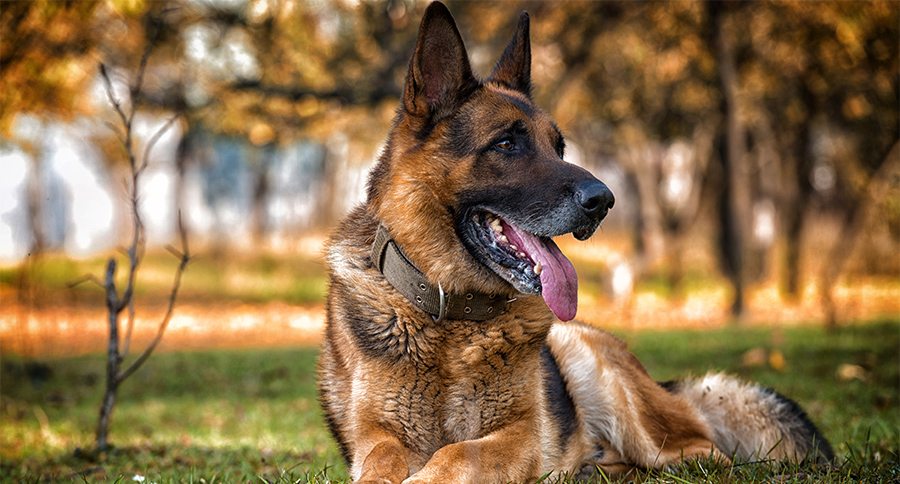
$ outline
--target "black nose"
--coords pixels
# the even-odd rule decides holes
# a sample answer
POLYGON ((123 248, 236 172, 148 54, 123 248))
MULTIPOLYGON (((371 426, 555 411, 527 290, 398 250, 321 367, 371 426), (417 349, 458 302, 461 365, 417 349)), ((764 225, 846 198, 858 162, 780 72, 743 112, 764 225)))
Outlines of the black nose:
POLYGON ((604 215, 607 211, 613 207, 615 200, 613 194, 605 184, 595 179, 582 181, 576 185, 575 198, 579 205, 584 210, 591 215, 600 213, 604 215))

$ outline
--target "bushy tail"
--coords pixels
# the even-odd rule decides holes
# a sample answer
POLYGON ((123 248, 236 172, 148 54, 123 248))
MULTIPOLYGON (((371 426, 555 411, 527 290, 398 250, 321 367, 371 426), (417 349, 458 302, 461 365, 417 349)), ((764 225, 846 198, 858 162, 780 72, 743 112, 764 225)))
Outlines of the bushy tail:
POLYGON ((720 450, 735 459, 744 462, 763 459, 770 459, 795 462, 832 462, 834 456, 830 445, 800 407, 793 401, 770 389, 747 383, 730 376, 718 373, 710 373, 703 377, 663 383, 664 387, 672 393, 682 396, 695 406, 712 429, 714 442, 720 450))

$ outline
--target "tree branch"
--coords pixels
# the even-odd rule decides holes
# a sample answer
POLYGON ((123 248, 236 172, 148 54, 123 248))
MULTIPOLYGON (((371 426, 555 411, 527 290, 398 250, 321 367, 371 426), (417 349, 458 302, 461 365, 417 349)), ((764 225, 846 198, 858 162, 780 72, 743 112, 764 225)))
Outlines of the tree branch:
MULTIPOLYGON (((147 65, 149 60, 150 55, 155 45, 155 42, 158 31, 153 33, 153 38, 148 42, 147 42, 139 64, 136 77, 132 86, 130 86, 130 94, 133 100, 141 90, 147 65)), ((132 116, 134 116, 136 110, 132 108, 132 116)))
POLYGON ((166 121, 152 136, 148 141, 145 148, 140 166, 138 170, 139 173, 143 171, 147 166, 149 161, 149 157, 152 149, 162 136, 181 115, 181 113, 177 113, 166 121))
POLYGON ((344 86, 330 90, 317 90, 264 84, 257 80, 245 80, 236 81, 228 85, 228 89, 236 91, 253 91, 267 97, 283 98, 295 101, 305 97, 312 97, 322 100, 335 100, 346 104, 361 105, 374 105, 384 100, 392 100, 400 97, 401 91, 393 82, 388 82, 384 85, 364 90, 355 89, 349 86, 344 86))
POLYGON ((113 87, 105 65, 106 64, 100 63, 99 68, 100 74, 104 81, 106 94, 110 102, 113 106, 121 121, 127 132, 130 131, 130 123, 129 118, 125 113, 119 100, 115 96, 113 87))
POLYGON ((150 357, 160 342, 173 314, 175 303, 180 286, 183 273, 191 258, 185 229, 180 211, 179 210, 178 220, 178 224, 181 241, 181 249, 178 250, 170 246, 166 249, 180 257, 180 261, 169 297, 167 309, 165 314, 161 322, 156 335, 150 344, 137 358, 134 362, 118 375, 117 380, 120 383, 126 379, 138 369, 142 366, 145 361, 150 357))
POLYGON ((93 283, 99 287, 105 289, 106 286, 101 282, 99 278, 92 274, 87 274, 67 283, 67 287, 71 289, 76 287, 84 283, 89 282, 93 283))
POLYGON ((137 194, 139 177, 148 165, 151 151, 161 137, 181 115, 175 114, 155 132, 147 143, 139 167, 132 170, 132 204, 135 235, 139 234, 140 240, 133 240, 132 244, 127 253, 130 261, 129 282, 122 299, 122 305, 128 307, 128 318, 123 346, 122 357, 126 357, 129 353, 135 318, 133 290, 136 273, 143 256, 145 241, 143 235, 143 227, 139 212, 139 201, 137 194))
MULTIPOLYGON (((139 96, 151 52, 159 32, 158 24, 143 52, 135 79, 129 89, 131 102, 128 114, 114 94, 111 81, 105 65, 101 63, 99 67, 106 89, 106 93, 122 124, 124 132, 120 137, 128 157, 131 177, 130 188, 126 181, 126 190, 130 191, 130 204, 133 226, 131 242, 126 251, 129 264, 126 286, 119 297, 115 284, 116 258, 110 258, 107 267, 105 287, 109 326, 106 391, 101 406, 96 438, 97 450, 104 453, 108 447, 107 438, 111 413, 115 405, 117 389, 120 384, 137 370, 149 357, 160 341, 172 315, 183 272, 190 259, 186 234, 180 213, 178 222, 182 245, 181 260, 170 296, 166 314, 151 345, 128 367, 122 372, 121 365, 129 351, 135 319, 134 293, 137 273, 145 252, 146 241, 139 209, 140 176, 148 165, 151 152, 158 141, 180 115, 176 114, 164 123, 148 140, 139 164, 136 158, 133 143, 133 121, 137 111, 136 100, 139 96), (124 308, 128 308, 128 320, 125 340, 120 352, 119 317, 124 308)), ((92 280, 89 276, 81 281, 92 280)))

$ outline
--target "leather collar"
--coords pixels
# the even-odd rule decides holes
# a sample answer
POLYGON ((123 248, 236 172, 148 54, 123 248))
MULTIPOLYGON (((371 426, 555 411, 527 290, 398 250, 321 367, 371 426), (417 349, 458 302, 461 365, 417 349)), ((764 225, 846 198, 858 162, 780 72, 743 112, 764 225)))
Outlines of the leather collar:
POLYGON ((435 321, 447 320, 467 320, 482 321, 490 319, 506 311, 510 302, 502 295, 488 294, 473 292, 462 294, 446 293, 440 285, 436 287, 429 282, 424 275, 404 254, 383 225, 379 225, 372 248, 372 261, 393 287, 402 294, 416 307, 431 315, 435 321))

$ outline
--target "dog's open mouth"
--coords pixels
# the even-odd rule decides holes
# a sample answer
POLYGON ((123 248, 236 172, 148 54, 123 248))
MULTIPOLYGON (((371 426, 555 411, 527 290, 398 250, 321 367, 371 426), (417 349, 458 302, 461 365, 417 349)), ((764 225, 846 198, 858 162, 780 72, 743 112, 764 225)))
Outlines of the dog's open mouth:
POLYGON ((463 228, 463 240, 469 251, 480 261, 510 283, 519 292, 533 294, 541 294, 549 308, 560 320, 567 321, 574 318, 577 308, 577 277, 574 267, 550 238, 536 235, 518 227, 499 216, 486 211, 476 211, 470 214, 463 228))

